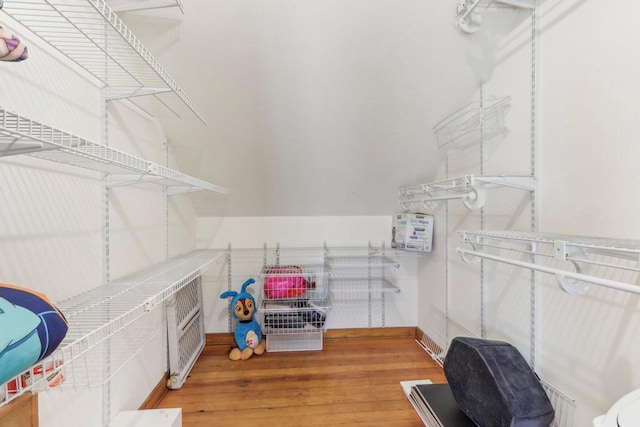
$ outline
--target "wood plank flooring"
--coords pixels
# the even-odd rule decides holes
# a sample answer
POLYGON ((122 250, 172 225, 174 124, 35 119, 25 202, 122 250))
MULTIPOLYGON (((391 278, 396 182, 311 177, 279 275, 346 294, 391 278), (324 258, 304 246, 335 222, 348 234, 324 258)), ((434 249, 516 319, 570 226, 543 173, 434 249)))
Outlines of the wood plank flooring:
POLYGON ((430 379, 436 383, 446 382, 443 371, 415 341, 415 327, 373 330, 328 331, 324 339, 323 350, 303 352, 272 352, 244 361, 232 361, 228 359, 229 340, 223 337, 208 344, 181 390, 169 390, 157 404, 158 408, 182 407, 184 427, 215 426, 337 426, 341 425, 384 426, 423 426, 422 422, 404 394, 399 383, 403 380, 430 379))

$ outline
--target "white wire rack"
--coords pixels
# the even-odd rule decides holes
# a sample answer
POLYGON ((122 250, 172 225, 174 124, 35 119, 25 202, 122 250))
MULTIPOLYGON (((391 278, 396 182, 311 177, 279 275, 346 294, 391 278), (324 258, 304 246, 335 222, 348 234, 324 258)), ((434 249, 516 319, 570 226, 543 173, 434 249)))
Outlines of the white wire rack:
POLYGON ((178 7, 184 14, 183 4, 182 0, 106 0, 110 7, 115 12, 120 12, 150 9, 173 7, 178 7))
POLYGON ((390 280, 386 278, 340 278, 334 279, 332 278, 330 282, 330 290, 333 295, 350 295, 355 296, 362 295, 366 295, 370 293, 400 293, 400 288, 390 280))
POLYGON ((331 308, 331 304, 328 299, 320 300, 307 300, 302 299, 294 301, 285 301, 263 300, 259 311, 263 330, 266 335, 281 334, 294 334, 304 332, 320 332, 326 329, 326 319, 327 311, 331 308))
POLYGON ((72 361, 53 356, 44 361, 39 363, 24 373, 0 386, 0 407, 27 391, 38 392, 49 390, 53 391, 99 387, 111 379, 151 341, 158 338, 162 330, 149 324, 143 317, 115 332, 107 339, 96 343, 85 351, 74 356, 72 361), (4 396, 8 398, 3 401, 4 396))
POLYGON ((457 18, 455 22, 456 27, 465 32, 471 34, 477 32, 482 24, 481 12, 494 8, 521 8, 530 9, 534 8, 536 4, 536 0, 459 0, 457 11, 457 18))
POLYGON ((465 262, 473 263, 485 259, 509 264, 554 275, 559 286, 567 292, 574 294, 582 294, 588 290, 591 284, 636 294, 640 294, 640 287, 637 282, 640 271, 640 241, 636 240, 598 238, 557 234, 513 231, 459 231, 461 242, 471 245, 472 249, 456 248, 465 262), (624 280, 613 280, 606 278, 615 273, 624 280), (530 261, 519 260, 524 255, 530 255, 530 261), (566 266, 575 271, 566 270, 566 266))
MULTIPOLYGON (((358 299, 371 323, 372 312, 376 311, 379 304, 384 327, 385 294, 398 294, 401 290, 386 277, 398 271, 400 264, 394 256, 413 256, 417 254, 374 246, 350 247, 283 248, 279 246, 267 248, 265 244, 264 248, 228 248, 225 252, 228 265, 227 278, 229 290, 237 290, 248 277, 258 278, 259 287, 251 290, 260 305, 259 314, 261 323, 266 336, 268 351, 289 351, 318 350, 322 348, 322 332, 325 328, 321 320, 322 314, 333 310, 336 297, 341 299, 352 315, 354 311, 353 299, 358 299), (313 283, 313 287, 306 287, 302 293, 275 295, 265 292, 264 284, 287 285, 287 279, 293 287, 313 283)), ((233 325, 229 314, 229 331, 233 330, 233 325)))
POLYGON ((426 184, 422 184, 400 188, 399 193, 399 203, 404 209, 408 210, 415 206, 431 211, 437 207, 439 201, 460 199, 468 209, 480 209, 486 201, 485 189, 500 186, 516 188, 532 192, 535 188, 535 179, 531 176, 507 176, 503 175, 489 176, 466 175, 461 177, 426 184))
MULTIPOLYGON (((69 329, 62 343, 42 364, 51 367, 50 375, 62 371, 65 376, 65 387, 79 388, 100 386, 122 367, 133 355, 131 349, 140 349, 146 341, 152 339, 157 330, 153 325, 133 327, 134 323, 143 322, 150 312, 169 297, 206 271, 223 253, 216 251, 195 251, 154 266, 107 285, 95 288, 77 296, 55 304, 69 321, 69 329), (109 355, 109 364, 104 364, 106 350, 109 355), (118 345, 119 340, 125 340, 130 345, 118 345)), ((45 377, 32 375, 36 380, 11 393, 7 393, 0 407, 27 391, 39 391, 49 388, 45 377)), ((5 390, 13 380, 4 385, 5 390)), ((21 382, 21 375, 16 382, 21 382)))
POLYGON ((273 264, 265 265, 259 275, 262 280, 262 297, 266 300, 297 300, 303 298, 306 300, 322 300, 326 299, 328 291, 328 275, 324 264, 304 264, 291 260, 291 263, 273 264))
POLYGON ((339 248, 331 251, 326 260, 327 269, 330 275, 329 285, 332 300, 336 311, 347 310, 350 316, 354 316, 356 307, 367 308, 362 314, 367 316, 359 320, 366 320, 368 326, 372 327, 378 320, 383 328, 386 322, 387 295, 397 295, 401 290, 392 280, 400 268, 400 263, 394 258, 409 254, 404 251, 398 251, 383 247, 375 248, 370 245, 368 247, 354 248, 339 248))
POLYGON ((360 254, 363 250, 353 252, 342 255, 331 255, 326 258, 326 263, 330 276, 330 290, 333 295, 343 297, 347 296, 356 297, 367 295, 377 295, 381 293, 399 293, 400 289, 388 278, 398 270, 400 266, 399 262, 384 254, 379 253, 370 255, 360 254))
POLYGON ((379 254, 375 254, 371 255, 355 255, 333 256, 329 256, 325 259, 329 270, 337 275, 343 269, 380 268, 399 268, 400 266, 399 262, 385 255, 379 254))
MULTIPOLYGON (((278 246, 268 249, 266 245, 262 248, 230 248, 226 249, 228 289, 238 290, 242 283, 249 277, 257 278, 257 288, 248 290, 256 295, 259 306, 258 315, 266 341, 267 351, 273 352, 321 350, 327 313, 331 308, 331 303, 328 293, 328 274, 324 265, 327 248, 282 248, 278 246)), ((228 328, 232 330, 231 314, 228 328)))
POLYGON ((456 111, 441 121, 433 128, 439 148, 449 150, 456 149, 460 150, 483 141, 505 134, 509 131, 505 124, 505 116, 511 106, 511 97, 502 97, 500 98, 489 98, 481 102, 477 101, 471 103, 456 111))
POLYGON ((5 156, 23 154, 109 174, 108 186, 113 187, 144 182, 150 182, 167 187, 169 195, 200 190, 207 190, 227 194, 227 190, 218 186, 112 148, 80 137, 9 111, 0 106, 0 157, 5 156))
POLYGON ((3 8, 2 12, 31 31, 82 68, 101 81, 107 87, 107 100, 130 98, 135 102, 135 97, 151 97, 178 117, 182 117, 187 114, 195 114, 201 121, 205 122, 203 114, 195 104, 182 90, 173 79, 134 35, 104 0, 13 0, 3 8))

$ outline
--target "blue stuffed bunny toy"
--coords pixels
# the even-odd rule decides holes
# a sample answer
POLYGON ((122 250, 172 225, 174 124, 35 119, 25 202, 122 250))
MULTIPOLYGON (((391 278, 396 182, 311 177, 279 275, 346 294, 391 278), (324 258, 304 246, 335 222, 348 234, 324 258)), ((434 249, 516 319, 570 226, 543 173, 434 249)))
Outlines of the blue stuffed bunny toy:
POLYGON ((247 287, 256 281, 252 277, 242 285, 241 292, 231 291, 226 291, 219 296, 223 299, 232 297, 231 304, 232 315, 238 321, 234 335, 236 347, 232 348, 229 354, 230 360, 247 360, 254 354, 259 355, 263 354, 265 350, 265 343, 262 337, 261 327, 255 317, 257 313, 257 308, 255 300, 251 294, 247 292, 247 287))

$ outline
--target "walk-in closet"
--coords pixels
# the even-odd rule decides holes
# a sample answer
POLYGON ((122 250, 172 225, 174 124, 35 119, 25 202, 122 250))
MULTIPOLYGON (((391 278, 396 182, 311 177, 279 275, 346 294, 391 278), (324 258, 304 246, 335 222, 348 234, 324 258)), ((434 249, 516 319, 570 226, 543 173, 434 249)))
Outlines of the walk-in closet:
MULTIPOLYGON (((445 426, 422 393, 446 385, 462 414, 484 427, 461 396, 471 394, 453 378, 459 344, 501 342, 517 355, 552 411, 546 425, 557 427, 640 427, 640 268, 640 201, 635 192, 639 147, 640 42, 632 23, 640 5, 633 1, 559 0, 0 0, 0 427, 242 426, 263 422, 269 425, 445 426)), ((510 401, 497 392, 487 392, 493 400, 510 401)))

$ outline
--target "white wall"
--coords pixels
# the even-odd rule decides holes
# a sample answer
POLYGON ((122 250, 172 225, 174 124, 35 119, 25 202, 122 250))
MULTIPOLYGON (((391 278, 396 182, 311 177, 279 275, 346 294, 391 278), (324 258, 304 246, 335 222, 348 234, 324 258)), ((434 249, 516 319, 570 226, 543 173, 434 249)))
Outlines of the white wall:
MULTIPOLYGON (((105 226, 102 174, 21 155, 0 158, 0 260, 0 281, 30 288, 45 294, 55 303, 101 285, 106 264, 103 260, 103 230, 105 226)), ((8 110, 88 139, 161 164, 165 164, 165 136, 158 122, 125 101, 114 101, 105 107, 102 89, 98 82, 30 34, 27 30, 9 20, 2 25, 10 26, 28 45, 30 58, 22 63, 0 62, 3 83, 0 87, 0 104, 8 110), (104 115, 108 113, 108 130, 104 136, 104 115)), ((156 310, 152 315, 113 337, 108 348, 100 346, 104 351, 92 352, 86 361, 94 373, 102 374, 106 356, 110 358, 115 369, 116 359, 121 362, 132 356, 138 345, 145 343, 140 353, 104 387, 92 377, 89 390, 81 380, 68 375, 66 385, 78 389, 47 392, 40 395, 40 426, 66 426, 102 425, 104 401, 110 396, 108 412, 112 415, 123 409, 137 409, 167 370, 164 312, 156 310), (142 331, 156 331, 151 335, 135 336, 142 331)), ((109 274, 113 280, 164 260, 166 251, 165 224, 167 212, 169 216, 171 245, 168 252, 173 255, 195 248, 195 215, 189 197, 175 196, 166 209, 161 187, 147 184, 130 187, 118 187, 109 191, 109 274)))
MULTIPOLYGON (((640 88, 637 78, 640 62, 634 53, 640 46, 626 20, 640 10, 637 5, 617 0, 612 2, 543 0, 538 12, 540 25, 537 112, 538 145, 535 151, 538 178, 536 218, 530 216, 531 205, 519 190, 491 191, 485 208, 484 228, 490 230, 529 230, 531 221, 536 220, 539 231, 638 240, 640 235, 637 217, 640 201, 632 196, 635 171, 640 155, 635 139, 638 130, 636 94, 640 88)), ((640 386, 640 371, 633 362, 639 358, 638 329, 632 326, 638 323, 640 297, 602 289, 592 289, 584 296, 569 295, 559 290, 552 277, 539 274, 538 283, 536 370, 545 380, 576 400, 574 426, 586 426, 622 395, 640 386)), ((522 174, 530 171, 531 113, 531 22, 526 11, 502 10, 484 14, 481 32, 467 38, 492 61, 472 66, 478 76, 485 76, 484 94, 512 96, 512 108, 507 117, 510 134, 500 141, 493 141, 486 147, 485 174, 512 173, 522 174)), ((451 321, 448 332, 442 316, 419 310, 419 325, 438 340, 469 332, 476 335, 480 334, 480 266, 463 264, 455 250, 459 243, 456 230, 481 228, 480 213, 467 211, 456 202, 449 202, 449 214, 442 206, 437 212, 437 222, 448 221, 446 234, 436 228, 437 240, 433 254, 419 265, 420 300, 432 302, 437 313, 448 312, 451 321)), ((512 341, 528 360, 531 350, 529 271, 486 261, 484 271, 487 338, 512 341)), ((449 159, 450 176, 468 172, 479 173, 479 151, 472 151, 449 159)), ((614 277, 638 284, 638 272, 614 277)), ((442 118, 451 111, 442 109, 442 118)))
MULTIPOLYGON (((640 50, 640 42, 626 21, 640 11, 638 3, 617 0, 606 2, 548 1, 541 8, 540 152, 540 229, 545 231, 639 240, 640 234, 637 213, 640 209, 640 199, 632 196, 640 150, 638 146, 637 94, 640 89, 640 59, 632 53, 640 50)), ((547 375, 557 379, 577 400, 579 416, 575 425, 586 425, 590 417, 603 412, 622 395, 640 387, 640 370, 635 362, 640 356, 637 325, 640 318, 640 297, 601 289, 593 289, 583 298, 569 297, 551 287, 544 290, 545 306, 543 314, 546 345, 542 347, 543 369, 547 375)), ((619 279, 639 283, 636 273, 619 279)))
POLYGON ((176 158, 188 168, 183 170, 230 189, 229 197, 212 201, 210 194, 197 194, 199 216, 359 216, 392 214, 397 207, 396 192, 399 185, 408 185, 431 176, 441 160, 435 148, 427 143, 437 116, 432 113, 440 106, 453 107, 475 88, 474 75, 466 63, 477 60, 478 52, 464 55, 465 39, 450 30, 455 1, 394 0, 345 1, 341 0, 293 0, 261 1, 210 0, 185 2, 185 15, 178 15, 169 9, 125 14, 124 19, 204 111, 209 121, 206 125, 183 120, 168 120, 167 135, 177 143, 176 158), (165 29, 161 36, 155 30, 156 25, 165 29))

